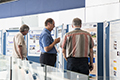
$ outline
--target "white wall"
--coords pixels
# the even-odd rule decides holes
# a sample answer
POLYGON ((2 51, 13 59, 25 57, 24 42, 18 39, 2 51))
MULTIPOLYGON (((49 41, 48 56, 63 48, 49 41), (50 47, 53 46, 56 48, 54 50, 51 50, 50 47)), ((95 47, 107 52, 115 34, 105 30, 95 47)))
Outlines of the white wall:
POLYGON ((59 23, 59 12, 49 12, 51 13, 47 13, 39 14, 39 20, 38 18, 39 27, 44 27, 45 26, 44 23, 47 18, 51 18, 54 19, 55 23, 55 26, 61 25, 59 23))
POLYGON ((6 29, 11 28, 20 27, 21 25, 21 17, 14 17, 12 18, 8 18, 0 19, 0 29, 6 29))
POLYGON ((108 21, 116 19, 119 19, 120 17, 119 18, 120 15, 119 8, 120 10, 119 6, 120 4, 118 3, 114 4, 106 5, 101 6, 91 7, 86 8, 86 22, 102 22, 106 20, 108 21))
POLYGON ((84 22, 85 16, 85 8, 78 8, 80 9, 75 9, 62 11, 58 12, 60 13, 59 16, 59 24, 63 24, 61 23, 67 24, 71 24, 73 19, 74 18, 78 17, 78 18, 82 19, 83 23, 84 22))
POLYGON ((86 3, 86 7, 95 6, 99 6, 102 5, 100 6, 105 5, 114 4, 119 2, 119 0, 87 0, 85 1, 86 3))

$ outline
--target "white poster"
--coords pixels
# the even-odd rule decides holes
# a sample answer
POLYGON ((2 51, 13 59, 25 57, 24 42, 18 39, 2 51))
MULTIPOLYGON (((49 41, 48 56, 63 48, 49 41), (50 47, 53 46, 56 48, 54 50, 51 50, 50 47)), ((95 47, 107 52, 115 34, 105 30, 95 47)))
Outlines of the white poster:
POLYGON ((40 33, 43 31, 39 30, 30 30, 29 34, 28 35, 28 56, 40 56, 40 52, 41 54, 40 50, 39 41, 40 33))
MULTIPOLYGON (((57 68, 65 69, 64 68, 64 59, 62 53, 62 49, 60 47, 60 43, 58 43, 57 45, 58 53, 57 57, 58 55, 57 60, 57 68)), ((60 36, 60 40, 62 40, 63 34, 62 35, 63 31, 63 25, 59 26, 58 26, 56 30, 56 38, 59 38, 60 36)))
POLYGON ((13 50, 13 39, 17 32, 6 32, 6 55, 8 56, 12 56, 13 50))
POLYGON ((110 47, 109 54, 110 52, 109 57, 110 61, 109 59, 110 65, 109 63, 110 69, 109 67, 110 71, 110 76, 115 78, 110 80, 120 80, 120 75, 119 77, 120 73, 120 36, 119 38, 120 34, 120 21, 113 21, 115 22, 110 22, 110 47))

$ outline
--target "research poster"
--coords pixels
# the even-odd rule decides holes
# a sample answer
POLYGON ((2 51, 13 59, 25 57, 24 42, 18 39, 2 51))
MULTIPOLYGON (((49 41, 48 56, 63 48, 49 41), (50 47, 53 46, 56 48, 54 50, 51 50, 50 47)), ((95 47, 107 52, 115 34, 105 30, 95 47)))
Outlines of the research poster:
MULTIPOLYGON (((96 75, 97 73, 97 23, 83 23, 81 29, 86 31, 90 33, 92 37, 94 44, 93 50, 93 54, 94 60, 93 59, 94 63, 93 61, 94 69, 89 73, 92 74, 96 75)), ((89 57, 89 54, 88 55, 89 57)))
POLYGON ((110 22, 110 39, 109 43, 110 41, 109 55, 109 64, 110 62, 109 66, 111 67, 109 67, 110 71, 109 69, 110 73, 110 76, 115 78, 113 79, 111 77, 111 80, 116 80, 120 80, 120 21, 113 21, 115 22, 110 22))
MULTIPOLYGON (((60 43, 59 43, 55 46, 57 46, 57 52, 58 50, 57 59, 57 65, 55 65, 59 68, 64 69, 64 59, 62 55, 62 49, 60 47, 60 43)), ((59 38, 60 36, 60 40, 62 40, 63 34, 62 35, 63 31, 63 25, 56 27, 56 38, 59 38)))
POLYGON ((39 41, 40 33, 43 31, 39 30, 30 30, 30 31, 28 35, 28 56, 40 56, 41 51, 40 50, 39 41))
POLYGON ((8 56, 12 56, 13 50, 13 39, 16 33, 17 35, 17 32, 6 32, 6 55, 8 56))

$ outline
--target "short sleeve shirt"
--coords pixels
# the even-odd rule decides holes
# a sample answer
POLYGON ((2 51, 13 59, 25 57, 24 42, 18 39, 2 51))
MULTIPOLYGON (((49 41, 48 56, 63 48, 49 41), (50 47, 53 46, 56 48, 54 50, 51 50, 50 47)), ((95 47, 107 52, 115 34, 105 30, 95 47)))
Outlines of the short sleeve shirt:
POLYGON ((90 49, 93 48, 94 45, 93 40, 90 34, 88 32, 78 29, 80 30, 74 30, 70 32, 69 32, 66 34, 65 35, 63 39, 61 44, 62 46, 62 48, 66 49, 67 55, 66 53, 66 57, 71 57, 69 56, 74 57, 88 57, 89 53, 90 53, 90 49))
POLYGON ((27 48, 25 42, 24 37, 21 32, 19 32, 14 36, 13 41, 14 45, 13 50, 13 57, 19 57, 20 59, 20 56, 18 50, 18 45, 22 46, 22 55, 24 58, 27 57, 27 48))
POLYGON ((53 43, 54 41, 51 35, 51 32, 45 28, 44 28, 41 34, 40 35, 39 41, 40 47, 40 51, 44 53, 56 54, 57 52, 55 48, 54 46, 50 51, 46 52, 44 49, 44 47, 46 47, 53 43))

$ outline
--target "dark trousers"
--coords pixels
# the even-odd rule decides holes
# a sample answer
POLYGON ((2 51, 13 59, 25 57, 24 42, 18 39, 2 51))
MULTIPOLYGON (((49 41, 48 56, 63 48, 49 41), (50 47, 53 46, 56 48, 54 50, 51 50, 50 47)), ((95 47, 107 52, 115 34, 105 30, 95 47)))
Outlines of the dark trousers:
POLYGON ((89 70, 88 59, 87 57, 83 58, 79 58, 71 57, 67 59, 67 70, 68 70, 80 73, 88 75, 89 74, 89 70))
POLYGON ((42 64, 51 65, 49 66, 54 66, 56 62, 56 54, 43 53, 41 53, 40 58, 40 63, 42 64))

